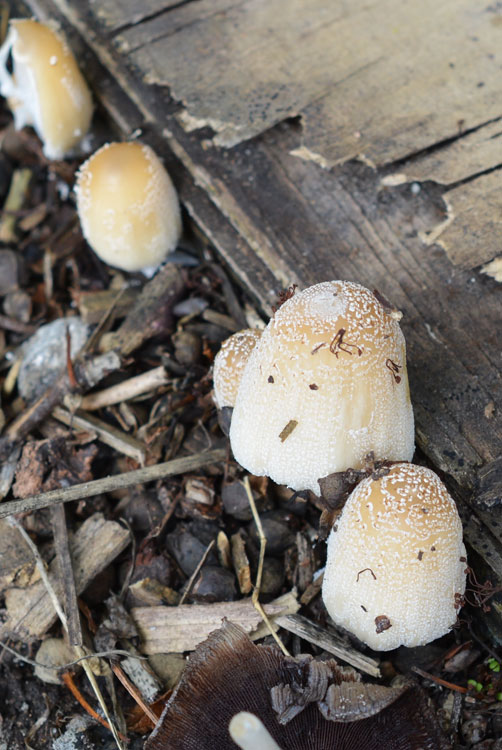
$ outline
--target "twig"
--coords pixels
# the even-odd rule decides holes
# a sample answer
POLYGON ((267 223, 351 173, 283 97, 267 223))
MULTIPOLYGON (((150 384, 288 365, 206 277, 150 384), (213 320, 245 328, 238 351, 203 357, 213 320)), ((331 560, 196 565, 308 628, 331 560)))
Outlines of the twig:
MULTIPOLYGON (((107 651, 88 653, 70 662, 64 664, 56 669, 66 671, 71 667, 76 665, 83 661, 90 659, 94 659, 117 656, 124 656, 133 659, 144 661, 149 659, 145 656, 141 656, 134 654, 122 649, 115 649, 107 651)), ((48 664, 26 657, 14 649, 4 642, 0 640, 0 647, 9 653, 17 659, 34 667, 55 670, 54 664, 48 664)))
POLYGON ((144 700, 140 692, 131 682, 118 664, 112 664, 112 669, 115 675, 155 726, 157 724, 159 717, 155 714, 144 700))
POLYGON ((427 679, 435 683, 457 692, 465 694, 468 692, 467 688, 459 686, 453 683, 446 681, 427 672, 413 665, 412 670, 413 671, 422 677, 427 679))
MULTIPOLYGON (((27 533, 22 525, 17 518, 11 518, 8 523, 16 527, 33 554, 36 564, 37 569, 39 573, 56 612, 66 633, 68 634, 68 623, 52 585, 49 579, 45 566, 36 546, 27 533)), ((109 725, 108 727, 112 733, 119 750, 123 750, 122 744, 116 729, 112 721, 102 694, 94 675, 87 661, 83 661, 83 667, 109 725)), ((78 657, 84 656, 85 652, 83 648, 79 646, 74 646, 74 651, 78 657)))
MULTIPOLYGON (((103 726, 113 733, 113 730, 109 723, 98 714, 87 701, 78 689, 73 680, 69 672, 65 672, 62 676, 63 682, 75 698, 80 704, 89 714, 91 716, 103 726)), ((117 734, 120 740, 127 741, 127 737, 118 732, 117 734)), ((119 747, 123 747, 120 744, 119 747)))
POLYGON ((378 661, 361 653, 354 648, 345 644, 342 638, 321 627, 307 618, 295 613, 277 616, 276 622, 279 626, 307 641, 316 645, 320 648, 331 653, 341 660, 374 677, 381 677, 378 661))
POLYGON ((72 563, 68 541, 68 535, 66 521, 65 509, 63 505, 56 505, 51 508, 51 517, 54 536, 54 542, 56 554, 59 564, 59 571, 66 617, 68 626, 69 645, 83 647, 83 638, 76 594, 72 563))
MULTIPOLYGON (((4 459, 11 449, 13 444, 23 439, 44 419, 48 416, 55 406, 62 402, 65 396, 75 390, 70 383, 68 372, 66 367, 60 375, 55 383, 51 386, 30 406, 7 427, 4 437, 0 438, 0 460, 4 459)), ((106 375, 120 367, 121 363, 119 356, 111 352, 106 355, 97 355, 84 362, 76 361, 72 364, 79 390, 85 391, 93 387, 106 375)))
POLYGON ((215 450, 180 458, 129 472, 75 485, 71 487, 58 489, 20 500, 7 502, 0 505, 0 518, 31 511, 61 503, 87 498, 115 490, 162 479, 166 477, 185 473, 224 460, 226 454, 224 449, 215 449, 215 450))
POLYGON ((215 544, 214 538, 207 547, 189 580, 181 598, 178 606, 183 604, 186 599, 189 595, 198 576, 203 566, 206 561, 208 556, 212 550, 215 544))
POLYGON ((98 440, 119 452, 134 459, 142 466, 144 465, 147 451, 146 445, 123 431, 112 426, 92 415, 89 415, 79 409, 74 414, 61 407, 56 406, 51 415, 64 424, 71 428, 77 428, 95 434, 98 440))
POLYGON ((168 383, 169 379, 163 366, 160 366, 134 377, 130 378, 116 385, 86 396, 82 399, 81 408, 86 411, 91 411, 122 402, 153 390, 168 383))
POLYGON ((22 168, 14 171, 7 196, 2 213, 3 215, 0 224, 0 241, 6 243, 13 242, 16 238, 15 231, 16 217, 15 212, 21 208, 26 197, 32 176, 32 170, 26 168, 22 168))
POLYGON ((256 525, 260 543, 259 559, 255 585, 251 598, 253 604, 262 617, 270 632, 276 642, 286 656, 290 656, 290 654, 277 634, 275 629, 259 601, 259 597, 262 577, 266 543, 266 538, 264 534, 261 522, 252 493, 248 477, 246 476, 243 483, 246 491, 253 518, 256 525))

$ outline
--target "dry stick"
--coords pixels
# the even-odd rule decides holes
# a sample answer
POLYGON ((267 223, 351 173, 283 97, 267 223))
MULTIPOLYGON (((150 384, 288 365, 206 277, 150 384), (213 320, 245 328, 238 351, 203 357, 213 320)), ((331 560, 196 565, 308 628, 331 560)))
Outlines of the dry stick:
POLYGON ((186 599, 189 595, 194 584, 203 566, 206 561, 208 556, 212 550, 215 544, 214 538, 207 547, 195 569, 190 578, 188 582, 185 590, 179 602, 178 606, 182 605, 186 599))
POLYGON ((131 682, 118 664, 112 664, 112 669, 115 675, 155 726, 157 724, 159 717, 155 714, 144 700, 140 692, 131 682))
MULTIPOLYGON (((4 459, 9 453, 13 444, 22 440, 44 419, 50 414, 56 405, 63 401, 65 396, 75 390, 71 384, 66 367, 55 383, 46 390, 40 397, 9 425, 4 435, 0 440, 0 460, 4 459)), ((82 363, 77 361, 73 364, 79 387, 84 390, 94 387, 106 375, 120 367, 121 363, 120 358, 115 353, 111 352, 107 355, 98 355, 82 363)))
POLYGON ((256 525, 260 542, 259 560, 255 586, 251 598, 253 604, 262 617, 270 632, 276 642, 286 656, 290 656, 290 654, 277 634, 261 604, 259 598, 265 553, 266 541, 261 522, 252 493, 248 477, 246 476, 243 483, 246 491, 253 518, 256 525))
MULTIPOLYGON (((36 546, 29 536, 20 522, 16 518, 12 518, 8 521, 19 531, 34 557, 37 569, 45 586, 56 612, 66 633, 68 634, 68 625, 67 620, 49 578, 43 562, 36 546)), ((109 724, 109 728, 114 738, 119 750, 124 750, 124 749, 113 722, 110 716, 105 702, 103 696, 88 662, 84 660, 82 663, 85 672, 106 718, 109 724)), ((74 651, 80 657, 86 655, 83 647, 75 646, 74 651)))
POLYGON ((179 458, 166 462, 136 470, 51 491, 20 500, 7 502, 0 505, 0 519, 14 514, 32 511, 62 503, 91 497, 118 489, 125 488, 192 471, 217 462, 224 460, 226 453, 224 449, 217 449, 190 456, 179 458))
MULTIPOLYGON (((70 673, 67 672, 62 674, 62 679, 67 688, 68 688, 74 697, 88 713, 93 718, 108 730, 113 732, 112 728, 109 723, 98 714, 79 691, 73 680, 70 673)), ((127 737, 118 732, 117 734, 121 740, 127 741, 127 737)), ((120 744, 119 747, 123 747, 120 744)))
POLYGON ((127 379, 120 383, 100 391, 88 395, 83 398, 81 404, 81 408, 85 411, 91 411, 122 402, 151 391, 168 383, 169 379, 163 366, 160 366, 134 377, 127 379))
POLYGON ((464 693, 464 694, 468 692, 467 688, 466 688, 444 680, 429 673, 413 665, 412 670, 413 671, 424 678, 425 678, 435 683, 460 693, 464 693))
POLYGON ((63 505, 59 505, 51 507, 51 516, 56 554, 59 564, 60 581, 62 586, 65 613, 67 618, 69 643, 73 646, 83 647, 83 640, 73 569, 68 540, 68 534, 66 522, 65 509, 63 505))

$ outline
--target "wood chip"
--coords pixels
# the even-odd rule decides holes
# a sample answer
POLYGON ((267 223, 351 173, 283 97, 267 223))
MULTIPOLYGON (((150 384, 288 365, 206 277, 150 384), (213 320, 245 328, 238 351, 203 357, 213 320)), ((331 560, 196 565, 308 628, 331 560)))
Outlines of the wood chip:
POLYGON ((342 639, 300 615, 294 614, 289 614, 276 617, 276 623, 281 627, 333 654, 338 658, 358 669, 374 677, 380 677, 380 671, 378 665, 378 661, 362 654, 352 647, 346 645, 342 639))
MULTIPOLYGON (((102 514, 97 513, 86 520, 70 540, 70 548, 73 564, 73 570, 77 595, 81 594, 92 580, 114 560, 125 548, 129 542, 129 531, 118 523, 105 520, 102 514)), ((5 597, 7 618, 0 628, 0 641, 9 637, 26 640, 41 638, 57 618, 49 596, 42 581, 39 581, 28 589, 12 588, 6 591, 5 597)), ((62 587, 59 579, 57 561, 55 560, 49 565, 49 578, 59 598, 62 599, 62 587)))
MULTIPOLYGON (((250 636, 253 640, 264 637, 269 633, 250 598, 245 600, 204 605, 183 605, 176 607, 144 607, 134 608, 131 613, 142 639, 142 651, 147 654, 191 651, 214 630, 220 627, 224 618, 240 625, 250 636)), ((299 608, 296 593, 290 592, 263 606, 266 613, 273 623, 277 616, 296 613, 299 608)))

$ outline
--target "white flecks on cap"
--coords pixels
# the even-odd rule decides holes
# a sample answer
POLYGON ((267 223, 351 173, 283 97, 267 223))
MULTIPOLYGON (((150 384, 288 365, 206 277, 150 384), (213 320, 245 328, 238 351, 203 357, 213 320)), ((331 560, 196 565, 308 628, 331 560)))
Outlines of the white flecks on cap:
POLYGON ((78 145, 82 137, 89 129, 92 116, 92 101, 89 89, 79 70, 73 54, 60 34, 47 26, 30 19, 19 19, 10 21, 9 31, 0 51, 0 93, 7 98, 13 112, 15 126, 19 129, 26 125, 32 125, 41 139, 46 157, 52 159, 61 159, 78 145), (12 59, 12 74, 6 69, 9 55, 12 59))
POLYGON ((157 267, 177 245, 181 231, 181 220, 179 204, 175 189, 167 172, 160 160, 149 146, 135 142, 105 144, 82 165, 77 175, 76 190, 78 212, 84 236, 95 252, 104 262, 127 271, 134 271, 157 267))
POLYGON ((376 479, 369 478, 362 481, 351 494, 328 539, 328 553, 322 592, 324 603, 332 619, 375 650, 390 650, 403 645, 409 647, 423 645, 445 634, 455 623, 466 580, 466 554, 462 539, 462 526, 455 503, 436 474, 427 468, 410 464, 394 464, 386 476, 376 479))
POLYGON ((257 329, 244 329, 234 334, 224 341, 214 360, 213 370, 214 399, 218 408, 234 406, 243 371, 252 350, 261 336, 261 331, 257 329))
POLYGON ((331 473, 364 466, 367 453, 372 451, 376 459, 411 460, 414 450, 414 423, 407 378, 405 342, 395 315, 372 292, 353 282, 331 281, 318 284, 296 294, 281 306, 269 323, 251 354, 244 370, 235 405, 230 433, 231 446, 236 460, 254 475, 267 475, 277 482, 298 490, 309 489, 319 494, 318 479, 331 473))

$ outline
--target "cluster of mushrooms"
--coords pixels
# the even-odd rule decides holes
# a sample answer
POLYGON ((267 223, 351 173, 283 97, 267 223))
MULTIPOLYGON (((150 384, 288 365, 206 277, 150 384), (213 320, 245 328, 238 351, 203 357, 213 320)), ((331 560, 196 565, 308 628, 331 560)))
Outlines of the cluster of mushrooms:
MULTIPOLYGON (((377 651, 424 644, 446 633, 454 625, 465 588, 466 560, 457 507, 438 477, 429 469, 410 463, 414 450, 414 424, 407 377, 405 343, 399 324, 401 314, 380 296, 355 283, 330 280, 293 294, 280 306, 264 330, 242 330, 224 342, 214 362, 214 396, 219 409, 231 414, 229 437, 235 459, 253 475, 264 475, 295 490, 321 494, 327 479, 348 473, 360 476, 330 534, 322 597, 333 621, 377 651)), ((286 659, 273 649, 254 646, 240 629, 227 624, 198 649, 148 746, 152 750, 224 747, 230 737, 243 750, 280 750, 273 734, 289 748, 341 747, 436 748, 442 746, 421 694, 409 685, 397 690, 363 685, 333 662, 286 659), (221 689, 235 697, 224 704, 223 718, 205 730, 202 713, 194 724, 200 735, 189 734, 187 722, 194 728, 193 701, 184 709, 185 694, 208 682, 205 698, 221 689), (221 664, 234 661, 234 671, 221 673, 221 664), (407 713, 388 713, 391 706, 406 706, 407 713), (228 686, 232 672, 236 685, 229 693, 228 686)), ((77 207, 85 239, 104 262, 127 271, 154 270, 176 246, 182 229, 177 194, 162 163, 149 146, 131 142, 106 144, 81 165, 76 182, 77 207)), ((84 145, 92 117, 92 97, 68 46, 57 30, 32 20, 13 20, 0 51, 0 92, 9 102, 17 128, 31 124, 41 138, 47 159, 61 159, 84 145)))
MULTIPOLYGON (((329 534, 322 593, 331 620, 374 650, 421 646, 447 633, 456 622, 466 583, 466 554, 462 539, 462 527, 456 505, 437 475, 430 469, 410 463, 414 452, 414 420, 408 385, 405 343, 399 324, 401 314, 379 294, 349 281, 325 281, 290 296, 277 310, 263 331, 249 330, 238 332, 225 341, 214 361, 214 396, 218 409, 230 412, 229 438, 235 459, 251 473, 266 476, 297 491, 309 490, 320 496, 330 479, 359 478, 329 534)), ((248 748, 239 738, 263 730, 244 715, 233 726, 238 746, 248 748)), ((259 742, 249 747, 265 747, 259 742)))
MULTIPOLYGON (((135 142, 118 142, 105 145, 96 151, 79 169, 76 184, 77 208, 84 236, 94 251, 105 263, 126 271, 142 271, 147 274, 155 269, 177 245, 181 232, 181 215, 176 191, 164 166, 149 146, 135 142)), ((12 111, 16 128, 31 124, 41 139, 45 156, 49 159, 62 159, 80 149, 89 150, 88 136, 93 110, 91 94, 68 45, 57 29, 30 19, 15 19, 10 22, 8 34, 0 50, 0 94, 6 98, 12 111)))
POLYGON ((405 343, 399 324, 401 314, 378 294, 350 281, 321 282, 288 298, 276 312, 262 333, 243 330, 225 341, 214 362, 214 393, 218 408, 232 407, 229 439, 236 460, 252 474, 265 475, 297 491, 308 490, 320 495, 322 482, 331 475, 359 472, 364 478, 355 487, 330 533, 322 597, 332 620, 377 651, 423 645, 445 634, 455 624, 466 581, 466 560, 461 523, 455 503, 438 477, 430 469, 410 463, 414 452, 414 422, 407 377, 405 343), (364 473, 370 454, 377 469, 364 473))

